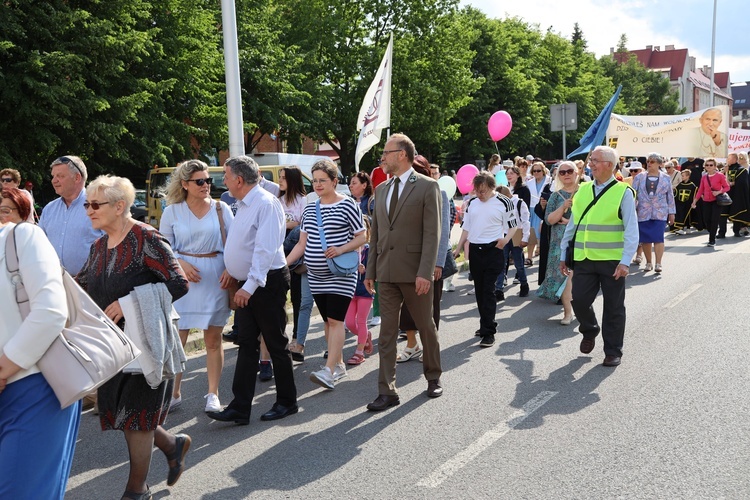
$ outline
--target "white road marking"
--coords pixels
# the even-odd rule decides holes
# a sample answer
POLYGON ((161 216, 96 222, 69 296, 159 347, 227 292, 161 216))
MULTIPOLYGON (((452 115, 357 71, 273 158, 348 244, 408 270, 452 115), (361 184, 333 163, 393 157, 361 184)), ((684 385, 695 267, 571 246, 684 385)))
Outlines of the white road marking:
POLYGON ((664 308, 673 308, 676 306, 694 292, 704 285, 699 283, 693 285, 686 290, 682 293, 678 295, 672 300, 668 303, 664 305, 664 308))
POLYGON ((436 470, 430 475, 419 482, 418 486, 429 488, 436 488, 455 473, 464 467, 481 453, 517 426, 558 393, 557 392, 543 391, 527 403, 519 410, 511 415, 509 419, 486 433, 436 470))

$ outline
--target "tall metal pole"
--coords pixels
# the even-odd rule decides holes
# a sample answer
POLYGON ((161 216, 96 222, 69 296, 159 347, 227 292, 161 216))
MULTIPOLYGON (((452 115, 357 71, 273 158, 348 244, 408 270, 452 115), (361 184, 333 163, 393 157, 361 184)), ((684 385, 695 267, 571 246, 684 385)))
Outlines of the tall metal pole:
POLYGON ((566 147, 566 130, 567 126, 566 119, 566 108, 567 104, 564 103, 561 108, 562 112, 562 138, 563 154, 562 158, 565 159, 567 158, 566 147))
POLYGON ((709 106, 712 107, 714 106, 714 95, 715 53, 716 29, 717 4, 717 0, 714 0, 713 11, 712 37, 711 58, 711 68, 710 85, 710 89, 709 106))
POLYGON ((226 91, 227 99, 229 146, 229 152, 231 156, 245 155, 241 92, 238 50, 236 15, 234 0, 221 0, 224 50, 226 91))

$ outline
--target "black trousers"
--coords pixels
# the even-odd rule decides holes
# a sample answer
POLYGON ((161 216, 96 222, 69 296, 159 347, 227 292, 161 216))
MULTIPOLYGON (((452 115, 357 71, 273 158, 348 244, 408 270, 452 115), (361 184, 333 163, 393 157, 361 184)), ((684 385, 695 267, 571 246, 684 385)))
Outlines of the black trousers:
POLYGON ((503 250, 496 247, 497 242, 492 242, 485 244, 469 244, 469 266, 475 287, 475 297, 480 316, 480 336, 492 335, 496 333, 497 324, 495 320, 497 304, 494 294, 496 280, 504 268, 504 255, 503 250))
POLYGON ((715 243, 717 233, 717 229, 720 225, 720 221, 724 219, 724 232, 719 234, 725 235, 726 231, 726 217, 722 216, 723 207, 718 205, 715 201, 709 202, 703 200, 702 205, 702 211, 704 226, 708 231, 709 239, 709 243, 715 243))
POLYGON ((257 378, 260 350, 260 336, 262 335, 271 356, 277 392, 276 402, 285 406, 291 406, 297 403, 297 394, 294 378, 291 355, 288 349, 288 338, 285 333, 286 320, 285 303, 290 284, 290 276, 288 267, 268 272, 265 286, 256 290, 246 306, 235 311, 235 323, 238 334, 237 342, 239 346, 232 388, 234 398, 229 406, 243 413, 250 413, 257 378))
POLYGON ((576 261, 572 284, 572 306, 576 317, 580 324, 579 331, 586 338, 595 338, 601 331, 604 344, 604 355, 622 356, 622 350, 626 320, 625 295, 625 278, 614 279, 613 274, 620 261, 594 261, 586 259, 582 261, 576 261), (592 305, 597 295, 601 289, 604 301, 602 324, 600 328, 592 305))

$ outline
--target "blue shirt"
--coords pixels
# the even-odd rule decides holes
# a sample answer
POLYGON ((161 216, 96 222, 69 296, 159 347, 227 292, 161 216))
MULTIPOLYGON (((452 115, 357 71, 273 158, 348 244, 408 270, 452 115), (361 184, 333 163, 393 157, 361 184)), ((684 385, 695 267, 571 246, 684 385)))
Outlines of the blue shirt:
POLYGON ((39 221, 39 226, 43 229, 54 248, 63 266, 73 276, 77 275, 87 260, 89 255, 91 245, 100 237, 104 235, 102 231, 94 229, 83 205, 85 198, 85 189, 78 196, 68 207, 61 197, 47 204, 39 221))

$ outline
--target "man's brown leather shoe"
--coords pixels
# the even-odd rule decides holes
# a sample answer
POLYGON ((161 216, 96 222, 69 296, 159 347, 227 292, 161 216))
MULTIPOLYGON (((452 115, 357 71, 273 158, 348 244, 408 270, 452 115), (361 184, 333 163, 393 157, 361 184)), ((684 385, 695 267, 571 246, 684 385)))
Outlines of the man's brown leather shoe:
POLYGON ((617 356, 614 356, 606 355, 603 364, 603 366, 609 367, 613 367, 617 366, 621 364, 621 357, 617 356))
POLYGON ((396 395, 379 395, 373 402, 367 405, 367 410, 372 411, 384 411, 390 407, 395 406, 400 404, 400 398, 396 395))
POLYGON ((580 352, 586 354, 588 354, 592 352, 595 346, 595 339, 593 338, 586 338, 584 337, 581 342, 580 345, 580 352))
POLYGON ((442 387, 439 378, 434 380, 428 380, 428 386, 427 393, 428 397, 435 398, 442 396, 443 392, 443 388, 442 387))

